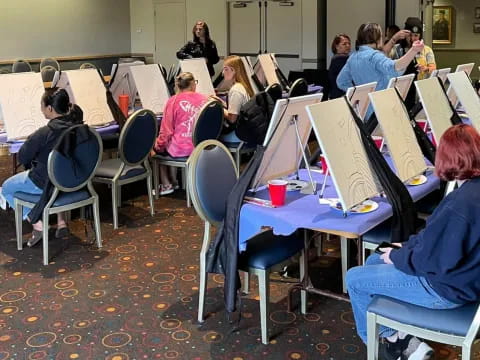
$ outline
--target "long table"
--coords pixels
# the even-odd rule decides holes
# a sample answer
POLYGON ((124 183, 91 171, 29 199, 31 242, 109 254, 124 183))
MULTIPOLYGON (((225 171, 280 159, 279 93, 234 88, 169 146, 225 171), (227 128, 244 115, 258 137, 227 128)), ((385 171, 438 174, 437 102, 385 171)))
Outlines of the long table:
MULTIPOLYGON (((346 293, 345 279, 350 240, 356 240, 360 250, 361 248, 361 236, 393 215, 393 210, 387 199, 383 197, 371 198, 379 204, 378 209, 369 213, 355 214, 349 213, 345 218, 343 212, 333 208, 329 204, 319 204, 319 195, 308 195, 302 194, 298 191, 287 192, 285 206, 273 208, 247 203, 243 204, 240 213, 239 242, 239 251, 244 251, 249 238, 261 231, 262 227, 271 227, 276 235, 288 235, 299 229, 308 229, 340 236, 341 244, 342 270, 343 289, 346 293)), ((427 175, 427 182, 421 185, 413 186, 407 186, 408 190, 414 201, 417 201, 440 187, 440 180, 430 171, 427 175)), ((331 177, 328 177, 324 194, 324 198, 338 198, 337 193, 331 177)), ((317 183, 317 192, 319 192, 325 176, 317 171, 312 171, 313 178, 317 183)), ((257 191, 254 196, 261 199, 269 199, 268 189, 264 188, 257 191)), ((299 176, 301 180, 308 181, 308 176, 306 170, 301 170, 299 176)), ((313 291, 323 294, 332 295, 324 291, 313 291)), ((392 162, 387 156, 387 162, 392 162)))

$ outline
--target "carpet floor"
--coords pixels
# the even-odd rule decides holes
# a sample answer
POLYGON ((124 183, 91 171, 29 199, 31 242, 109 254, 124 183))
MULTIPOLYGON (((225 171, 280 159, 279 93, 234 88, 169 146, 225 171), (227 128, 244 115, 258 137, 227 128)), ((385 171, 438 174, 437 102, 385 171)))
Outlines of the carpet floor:
MULTIPOLYGON (((252 280, 251 293, 241 299, 241 320, 238 326, 229 322, 223 307, 222 276, 210 274, 206 302, 207 320, 200 326, 197 321, 199 255, 203 234, 203 225, 192 208, 187 208, 183 191, 155 201, 155 217, 149 216, 147 196, 142 195, 142 185, 124 188, 125 200, 120 212, 120 229, 113 230, 109 192, 100 187, 103 248, 99 249, 93 244, 94 236, 89 223, 77 218, 70 223, 71 236, 55 240, 53 226, 50 235, 51 264, 43 267, 41 245, 17 251, 13 212, 0 211, 0 359, 104 359, 113 360, 136 359, 246 360, 255 359, 366 359, 366 349, 357 336, 349 303, 313 295, 309 295, 308 314, 302 316, 296 307, 293 312, 287 311, 286 295, 291 284, 275 276, 271 286, 270 313, 270 345, 261 345, 257 284, 252 280)), ((339 284, 338 244, 333 240, 324 245, 325 254, 314 262, 311 275, 321 282, 339 284)), ((437 345, 437 359, 450 360, 458 357, 458 349, 437 345)), ((3 156, 0 160, 0 184, 10 173, 10 158, 3 156)), ((31 227, 24 222, 24 240, 30 236, 31 227)), ((298 293, 294 293, 294 303, 298 305, 298 293)))

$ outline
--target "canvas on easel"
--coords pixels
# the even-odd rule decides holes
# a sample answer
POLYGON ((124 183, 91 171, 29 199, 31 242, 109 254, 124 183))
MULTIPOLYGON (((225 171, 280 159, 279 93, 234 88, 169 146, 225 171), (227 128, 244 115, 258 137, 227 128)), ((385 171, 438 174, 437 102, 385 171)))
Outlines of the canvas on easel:
POLYGON ((436 77, 438 77, 440 80, 441 78, 442 83, 445 84, 447 78, 447 74, 449 74, 451 70, 451 68, 443 68, 441 69, 436 69, 432 71, 431 78, 436 77))
POLYGON ((473 126, 480 132, 480 99, 477 94, 471 83, 469 78, 466 73, 462 71, 453 73, 447 75, 451 87, 455 93, 458 99, 468 116, 473 126))
POLYGON ((339 98, 306 107, 307 111, 317 139, 322 149, 325 158, 342 207, 345 213, 353 207, 372 197, 377 196, 382 190, 376 179, 374 172, 364 148, 359 130, 351 114, 349 106, 344 98, 339 98))
POLYGON ((208 69, 204 58, 197 58, 191 59, 180 60, 180 66, 182 72, 188 72, 192 73, 194 77, 198 82, 196 92, 206 95, 206 96, 215 95, 214 89, 208 69))
POLYGON ((27 137, 39 128, 47 124, 48 120, 46 119, 41 111, 41 99, 44 92, 44 85, 40 73, 28 72, 23 73, 5 74, 0 74, 0 103, 4 125, 7 136, 7 140, 15 140, 22 139, 27 137))
POLYGON ((270 180, 290 175, 297 171, 302 158, 304 149, 307 144, 309 136, 311 132, 311 125, 306 110, 306 106, 322 102, 321 101, 323 94, 314 94, 288 99, 281 99, 276 102, 265 140, 264 145, 266 147, 262 162, 252 183, 252 187, 255 189, 262 185, 266 184, 270 180))
POLYGON ((466 75, 470 76, 471 72, 472 71, 475 64, 476 63, 468 63, 464 64, 461 64, 457 65, 455 72, 465 72, 466 74, 466 75))
MULTIPOLYGON (((468 63, 466 64, 461 64, 457 65, 455 72, 456 73, 463 73, 467 75, 467 79, 469 77, 472 70, 473 70, 474 64, 475 63, 468 63)), ((453 88, 450 83, 449 89, 448 87, 447 91, 447 95, 451 103, 454 107, 455 109, 458 105, 458 98, 453 88)), ((448 80, 448 76, 447 74, 447 78, 448 80)))
POLYGON ((156 114, 163 113, 164 107, 170 96, 167 85, 158 65, 159 64, 150 64, 146 65, 136 66, 130 67, 130 71, 139 95, 143 109, 147 109, 152 111, 156 114))
POLYGON ((96 69, 83 69, 79 70, 74 70, 62 71, 60 78, 57 84, 58 87, 65 88, 69 95, 71 102, 76 104, 82 109, 84 122, 90 126, 100 126, 108 124, 114 121, 113 116, 107 103, 106 90, 105 86, 99 74, 96 69))
POLYGON ((246 56, 242 56, 241 59, 247 74, 249 81, 250 84, 255 94, 259 93, 260 91, 257 86, 257 85, 253 79, 253 76, 255 76, 255 74, 251 61, 250 57, 246 56))
POLYGON ((371 82, 363 85, 355 86, 348 88, 346 92, 346 96, 350 103, 357 113, 360 118, 365 121, 365 116, 367 112, 368 108, 370 104, 370 99, 368 96, 368 94, 374 91, 377 85, 377 82, 371 82))
POLYGON ((415 74, 407 74, 409 75, 405 75, 397 77, 391 78, 388 83, 387 88, 396 88, 404 101, 406 98, 413 81, 415 74))
POLYGON ((114 99, 118 104, 120 95, 129 95, 130 104, 134 103, 137 92, 137 90, 134 82, 132 78, 131 80, 130 67, 143 66, 145 62, 137 60, 138 61, 117 64, 113 64, 111 72, 111 79, 109 85, 110 90, 114 99))
POLYGON ((277 75, 276 70, 276 66, 273 59, 272 54, 268 53, 266 54, 258 54, 258 62, 257 75, 261 80, 261 78, 265 79, 266 85, 271 85, 276 83, 281 85, 281 82, 277 75))
POLYGON ((448 102, 448 99, 441 86, 437 78, 432 78, 416 81, 415 84, 421 102, 436 141, 438 142, 443 134, 452 124, 450 119, 453 114, 453 112, 448 102))
POLYGON ((379 123, 380 125, 396 170, 396 173, 402 182, 406 182, 419 175, 423 174, 427 169, 427 165, 420 147, 417 141, 415 134, 411 125, 409 116, 405 107, 394 89, 387 89, 369 94, 379 123))

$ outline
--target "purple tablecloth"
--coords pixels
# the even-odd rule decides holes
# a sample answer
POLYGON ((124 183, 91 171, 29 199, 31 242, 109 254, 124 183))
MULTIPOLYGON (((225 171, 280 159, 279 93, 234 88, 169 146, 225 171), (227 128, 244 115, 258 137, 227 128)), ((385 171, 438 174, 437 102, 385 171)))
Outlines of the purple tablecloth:
MULTIPOLYGON (((378 209, 369 213, 355 214, 349 214, 346 218, 341 211, 332 208, 326 204, 319 204, 319 195, 305 195, 297 191, 287 192, 286 205, 278 208, 271 208, 247 203, 242 206, 240 216, 239 243, 239 250, 244 252, 247 240, 260 231, 262 226, 272 227, 275 234, 280 235, 287 235, 292 233, 297 229, 302 228, 318 230, 324 232, 348 234, 352 238, 360 236, 390 217, 392 213, 392 209, 386 198, 377 197, 372 199, 379 204, 378 209)), ((439 180, 434 174, 428 174, 428 180, 425 184, 416 186, 407 186, 414 201, 419 200, 439 187, 439 180)), ((324 194, 324 198, 336 198, 337 194, 331 178, 329 176, 324 194)), ((311 172, 317 184, 318 193, 325 175, 317 172, 311 172)), ((261 189, 254 196, 265 200, 269 198, 267 189, 261 189)), ((300 179, 307 181, 308 177, 306 170, 301 170, 300 179)))

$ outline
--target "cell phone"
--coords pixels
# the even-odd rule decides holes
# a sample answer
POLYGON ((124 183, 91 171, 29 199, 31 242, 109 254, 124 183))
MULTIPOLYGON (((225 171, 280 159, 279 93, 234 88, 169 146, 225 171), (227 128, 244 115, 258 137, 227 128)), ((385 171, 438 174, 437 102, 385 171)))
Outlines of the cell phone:
POLYGON ((374 251, 376 253, 381 255, 385 252, 380 249, 386 248, 400 249, 400 246, 390 243, 386 242, 382 242, 374 251))

